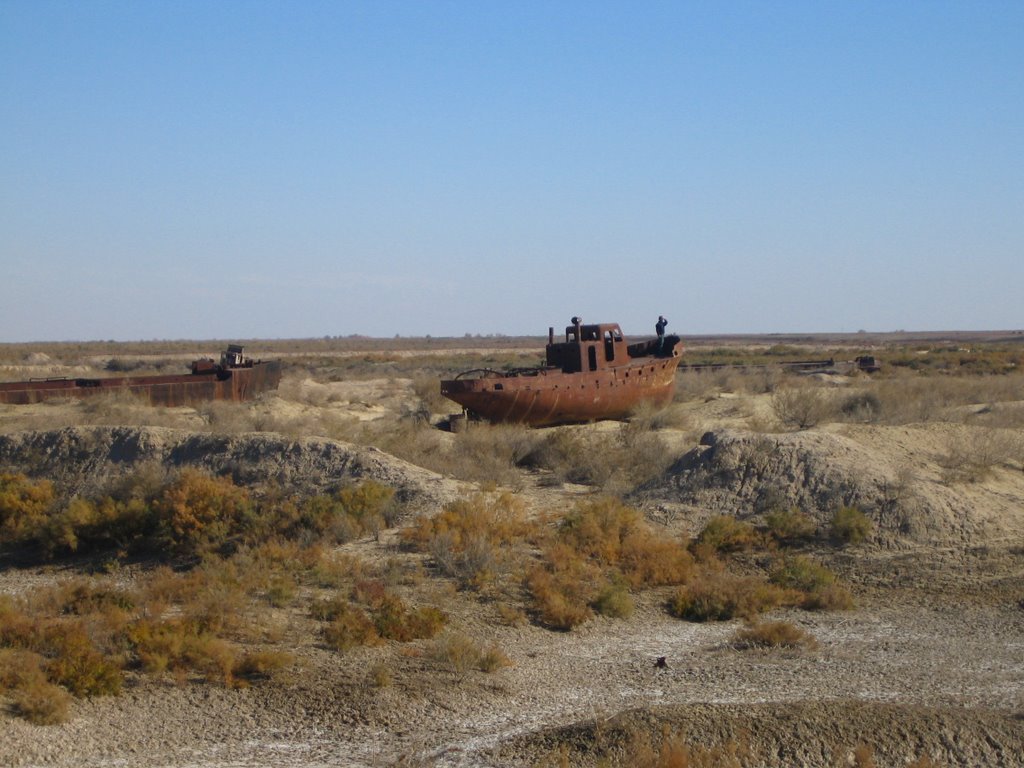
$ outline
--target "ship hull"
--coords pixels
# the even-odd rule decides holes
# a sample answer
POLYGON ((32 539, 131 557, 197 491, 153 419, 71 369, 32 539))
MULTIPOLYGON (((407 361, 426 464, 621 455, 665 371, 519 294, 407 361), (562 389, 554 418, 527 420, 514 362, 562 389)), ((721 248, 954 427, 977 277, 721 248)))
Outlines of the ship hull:
POLYGON ((456 379, 441 382, 441 391, 444 396, 460 404, 470 413, 494 423, 520 423, 532 426, 547 426, 629 417, 642 403, 660 407, 670 403, 674 395, 674 377, 681 358, 675 356, 642 358, 628 364, 598 371, 566 373, 558 369, 541 369, 513 375, 496 375, 473 379, 456 379))
POLYGON ((0 383, 0 404, 30 404, 52 399, 93 397, 105 393, 129 393, 158 406, 189 406, 212 400, 243 401, 277 388, 281 377, 281 364, 277 361, 255 362, 245 367, 181 375, 120 377, 96 379, 80 378, 0 383))

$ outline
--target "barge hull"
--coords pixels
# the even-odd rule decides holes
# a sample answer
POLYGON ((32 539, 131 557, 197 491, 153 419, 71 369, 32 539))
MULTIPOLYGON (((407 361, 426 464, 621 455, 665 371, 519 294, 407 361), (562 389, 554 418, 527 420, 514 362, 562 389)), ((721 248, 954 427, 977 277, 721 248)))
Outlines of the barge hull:
POLYGON ((182 375, 121 377, 97 379, 82 378, 0 383, 0 403, 20 405, 36 403, 51 399, 70 398, 79 399, 114 393, 128 393, 147 401, 154 406, 191 406, 211 400, 243 401, 277 388, 281 377, 281 364, 277 361, 256 362, 249 366, 182 375))

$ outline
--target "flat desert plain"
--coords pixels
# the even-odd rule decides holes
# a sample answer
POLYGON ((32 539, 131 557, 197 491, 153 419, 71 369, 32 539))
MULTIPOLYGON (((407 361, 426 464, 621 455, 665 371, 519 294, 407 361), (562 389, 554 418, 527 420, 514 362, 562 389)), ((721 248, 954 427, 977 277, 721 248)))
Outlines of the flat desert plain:
MULTIPOLYGON (((884 369, 869 376, 846 368, 800 376, 768 367, 679 373, 675 401, 662 411, 639 410, 633 419, 544 429, 476 424, 453 434, 443 424, 458 407, 438 397, 437 381, 461 369, 521 364, 541 357, 543 341, 438 340, 270 345, 254 353, 286 361, 281 388, 251 401, 162 410, 125 396, 0 407, 0 761, 9 766, 848 766, 1024 766, 1024 379, 1021 341, 996 335, 979 339, 702 339, 684 353, 694 359, 767 361, 791 357, 879 355, 884 369)), ((2 380, 123 370, 166 371, 193 356, 188 346, 165 353, 145 345, 8 345, 0 358, 2 380)))

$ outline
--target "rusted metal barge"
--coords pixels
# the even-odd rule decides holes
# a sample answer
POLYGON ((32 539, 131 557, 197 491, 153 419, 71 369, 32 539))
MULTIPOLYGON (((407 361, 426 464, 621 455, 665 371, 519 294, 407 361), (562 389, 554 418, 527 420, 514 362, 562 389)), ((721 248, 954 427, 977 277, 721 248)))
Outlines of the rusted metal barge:
POLYGON ((642 402, 662 407, 671 401, 674 393, 674 378, 681 359, 681 344, 678 335, 668 335, 629 344, 616 323, 586 324, 574 317, 565 332, 565 341, 555 341, 554 328, 549 329, 545 365, 506 371, 475 369, 441 382, 441 394, 461 405, 469 417, 483 418, 493 423, 506 422, 542 426, 628 417, 642 402))
POLYGON ((281 376, 281 365, 279 361, 252 360, 244 356, 242 346, 231 344, 221 355, 219 364, 212 359, 201 359, 191 362, 189 374, 146 376, 129 376, 105 378, 52 378, 15 382, 0 383, 0 404, 28 404, 56 398, 83 398, 105 393, 127 392, 148 400, 152 405, 169 406, 193 405, 210 400, 242 401, 278 387, 281 376))

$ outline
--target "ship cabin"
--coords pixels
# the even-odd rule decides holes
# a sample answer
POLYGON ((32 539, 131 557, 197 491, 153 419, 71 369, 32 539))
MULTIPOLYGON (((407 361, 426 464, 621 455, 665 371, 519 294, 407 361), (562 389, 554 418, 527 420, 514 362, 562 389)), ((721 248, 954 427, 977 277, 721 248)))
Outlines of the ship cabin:
POLYGON ((566 327, 565 342, 555 342, 554 329, 549 327, 549 342, 546 348, 546 362, 548 366, 560 368, 564 373, 574 373, 586 371, 594 371, 611 368, 629 363, 630 356, 625 339, 617 323, 584 325, 578 317, 574 317, 571 325, 566 327))

